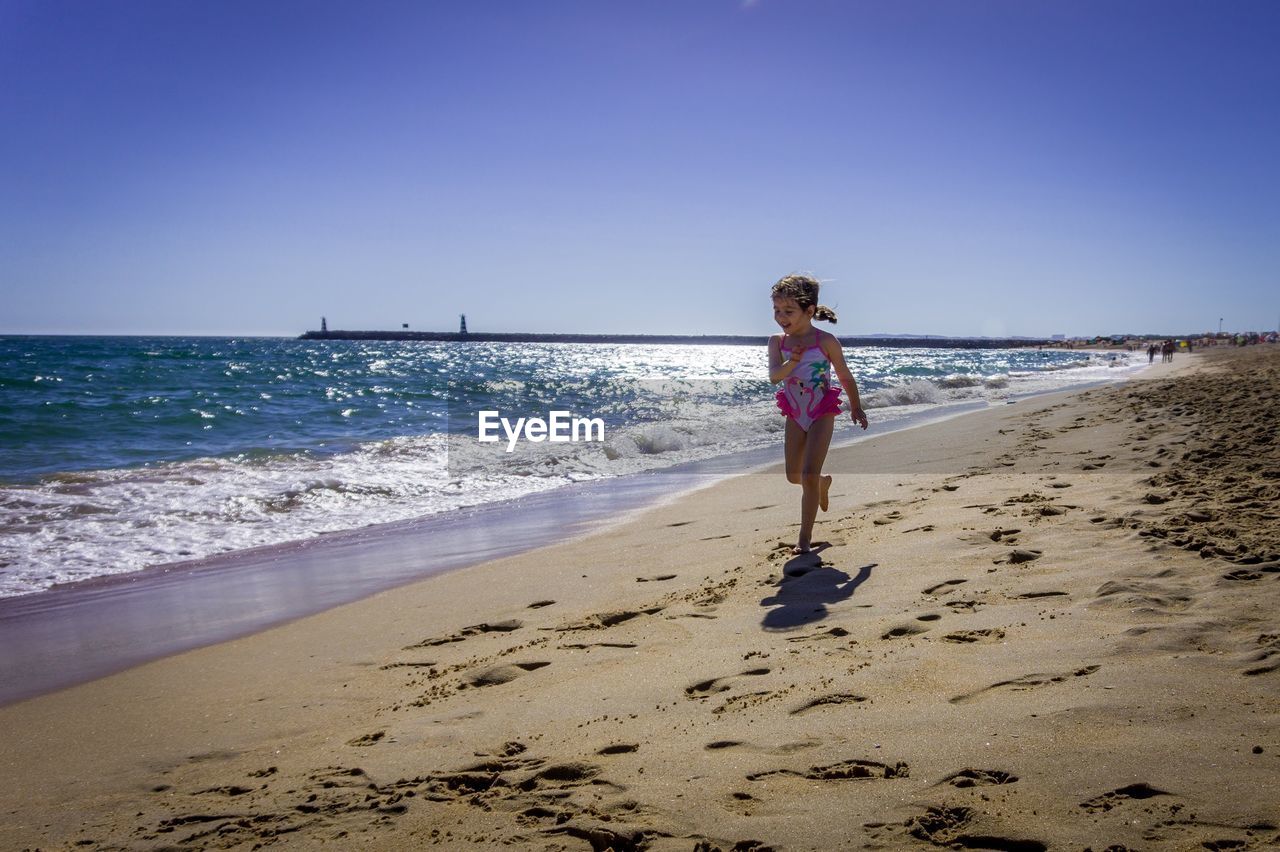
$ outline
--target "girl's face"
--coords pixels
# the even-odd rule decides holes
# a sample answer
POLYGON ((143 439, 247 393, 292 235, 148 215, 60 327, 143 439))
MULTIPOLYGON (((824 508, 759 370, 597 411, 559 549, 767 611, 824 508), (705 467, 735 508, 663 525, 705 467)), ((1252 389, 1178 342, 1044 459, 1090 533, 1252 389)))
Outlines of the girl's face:
POLYGON ((802 309, 794 298, 786 297, 778 297, 773 299, 775 321, 786 334, 795 335, 806 333, 811 325, 811 318, 816 309, 811 306, 807 309, 802 309))

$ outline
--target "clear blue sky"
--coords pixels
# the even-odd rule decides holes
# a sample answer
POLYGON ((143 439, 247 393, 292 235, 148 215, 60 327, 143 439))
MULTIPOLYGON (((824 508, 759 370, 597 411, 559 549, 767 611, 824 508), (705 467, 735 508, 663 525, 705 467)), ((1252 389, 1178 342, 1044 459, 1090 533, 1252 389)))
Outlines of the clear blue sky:
POLYGON ((1275 328, 1280 304, 1280 2, 1172 0, 665 0, 457 0, 453 2, 239 2, 235 0, 0 0, 0 333, 297 334, 328 318, 330 327, 453 330, 462 311, 473 330, 760 334, 772 330, 768 286, 783 273, 806 270, 826 281, 823 301, 838 309, 841 333, 1015 334, 1173 332, 1275 328))

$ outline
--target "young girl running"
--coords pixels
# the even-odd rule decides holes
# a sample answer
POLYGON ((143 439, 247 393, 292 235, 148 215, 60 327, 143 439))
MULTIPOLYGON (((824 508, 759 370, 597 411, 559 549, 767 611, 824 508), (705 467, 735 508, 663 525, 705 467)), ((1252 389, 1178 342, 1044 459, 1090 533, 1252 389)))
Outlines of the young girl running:
POLYGON ((840 388, 831 385, 830 373, 833 366, 848 397, 851 420, 865 430, 869 423, 862 409, 856 383, 845 363, 840 343, 836 337, 813 327, 814 319, 836 323, 836 315, 831 309, 818 303, 819 283, 808 276, 790 275, 779 280, 772 289, 775 322, 782 328, 783 334, 771 336, 768 346, 771 382, 784 384, 776 396, 778 406, 787 418, 785 430, 785 464, 788 481, 802 486, 801 527, 794 554, 810 553, 812 530, 818 509, 827 510, 832 476, 821 474, 834 429, 835 416, 840 413, 840 388))

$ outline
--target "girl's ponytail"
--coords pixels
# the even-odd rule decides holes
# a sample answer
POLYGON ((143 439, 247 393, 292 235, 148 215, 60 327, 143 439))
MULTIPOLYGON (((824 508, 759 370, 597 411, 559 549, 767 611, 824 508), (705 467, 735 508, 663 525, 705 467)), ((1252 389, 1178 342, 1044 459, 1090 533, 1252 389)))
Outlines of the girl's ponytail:
POLYGON ((837 324, 837 317, 835 312, 830 308, 824 305, 818 304, 813 319, 816 320, 827 321, 833 324, 837 324))

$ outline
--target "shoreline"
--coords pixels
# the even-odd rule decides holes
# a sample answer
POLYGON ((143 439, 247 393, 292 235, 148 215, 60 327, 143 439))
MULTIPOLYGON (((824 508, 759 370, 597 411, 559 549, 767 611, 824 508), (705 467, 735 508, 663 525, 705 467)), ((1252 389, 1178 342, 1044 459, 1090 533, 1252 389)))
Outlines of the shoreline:
MULTIPOLYGON (((10 651, 0 663, 0 707, 98 679, 168 656, 241 638, 443 573, 601 533, 630 518, 728 478, 752 475, 777 466, 777 446, 637 473, 579 483, 498 502, 259 547, 55 586, 45 591, 0 599, 0 643, 10 651), (487 531, 502 528, 501 538, 487 531)), ((1002 406, 960 403, 947 411, 929 410, 893 420, 888 431, 861 434, 847 430, 832 443, 832 451, 897 432, 920 428, 1002 406)), ((1080 392, 1098 384, 1027 395, 1006 403, 1080 392)))
POLYGON ((832 509, 815 530, 818 559, 791 559, 782 548, 795 525, 798 497, 776 472, 734 478, 643 512, 601 533, 434 577, 247 637, 149 663, 92 683, 0 708, 0 757, 15 782, 0 793, 0 845, 120 848, 360 845, 382 849, 479 845, 545 849, 734 847, 790 849, 1000 842, 987 848, 1108 847, 1179 849, 1210 843, 1251 850, 1280 840, 1273 794, 1280 753, 1280 649, 1274 634, 1280 554, 1270 517, 1280 351, 1196 362, 1108 387, 1038 398, 856 443, 832 452, 838 475, 832 509))

